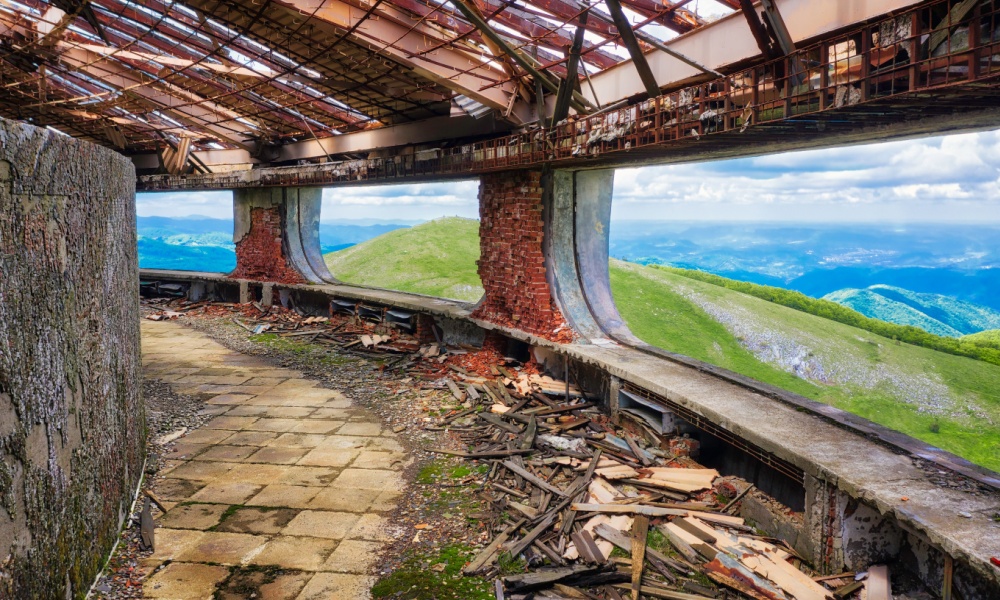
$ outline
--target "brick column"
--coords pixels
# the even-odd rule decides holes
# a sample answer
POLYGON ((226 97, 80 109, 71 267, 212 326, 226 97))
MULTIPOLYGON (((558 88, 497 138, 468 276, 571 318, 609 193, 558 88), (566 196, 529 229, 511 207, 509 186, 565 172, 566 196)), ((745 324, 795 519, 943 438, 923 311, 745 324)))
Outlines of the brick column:
POLYGON ((483 175, 480 182, 480 233, 481 255, 477 268, 486 294, 471 316, 496 324, 521 330, 553 341, 570 342, 575 336, 554 300, 545 258, 546 232, 545 197, 541 171, 512 171, 483 175))
POLYGON ((252 188, 234 190, 234 241, 236 245, 237 267, 229 276, 233 278, 291 284, 333 282, 333 278, 326 269, 319 246, 318 229, 322 190, 318 188, 252 188))

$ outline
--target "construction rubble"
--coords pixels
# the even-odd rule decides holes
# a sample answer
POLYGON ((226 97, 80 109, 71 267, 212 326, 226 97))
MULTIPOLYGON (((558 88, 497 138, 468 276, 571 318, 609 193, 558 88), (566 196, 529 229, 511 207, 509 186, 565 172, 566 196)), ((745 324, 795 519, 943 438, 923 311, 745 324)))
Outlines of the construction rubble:
POLYGON ((250 334, 269 334, 335 347, 338 351, 380 359, 382 368, 399 371, 405 383, 450 394, 453 407, 424 418, 423 429, 447 433, 452 447, 433 447, 429 451, 475 463, 484 475, 476 481, 489 509, 484 516, 485 541, 462 572, 494 580, 497 600, 595 599, 614 600, 649 598, 680 600, 747 598, 758 600, 891 600, 888 569, 878 565, 865 572, 820 576, 784 541, 763 535, 735 513, 754 486, 697 464, 698 442, 686 436, 655 432, 640 419, 623 410, 616 422, 599 408, 599 401, 570 377, 552 378, 535 358, 523 363, 506 357, 500 345, 488 336, 483 348, 417 340, 413 316, 400 311, 334 303, 328 316, 304 316, 287 309, 251 303, 189 302, 179 298, 143 298, 148 320, 175 319, 186 315, 227 316, 250 334))

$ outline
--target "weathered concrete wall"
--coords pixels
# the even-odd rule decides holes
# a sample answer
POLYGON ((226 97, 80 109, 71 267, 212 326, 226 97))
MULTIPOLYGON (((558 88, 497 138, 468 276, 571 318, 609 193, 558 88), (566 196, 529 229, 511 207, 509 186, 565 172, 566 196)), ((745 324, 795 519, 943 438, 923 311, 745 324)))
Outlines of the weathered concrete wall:
POLYGON ((500 325, 516 328, 550 340, 565 342, 572 341, 574 334, 554 301, 546 270, 545 251, 546 232, 541 171, 513 171, 484 175, 480 182, 480 233, 481 255, 478 270, 485 292, 484 298, 471 316, 500 325))
POLYGON ((133 169, 129 160, 109 150, 41 129, 0 120, 0 598, 83 598, 113 544, 142 470, 146 435, 144 407, 141 403, 137 285, 138 279, 133 169))

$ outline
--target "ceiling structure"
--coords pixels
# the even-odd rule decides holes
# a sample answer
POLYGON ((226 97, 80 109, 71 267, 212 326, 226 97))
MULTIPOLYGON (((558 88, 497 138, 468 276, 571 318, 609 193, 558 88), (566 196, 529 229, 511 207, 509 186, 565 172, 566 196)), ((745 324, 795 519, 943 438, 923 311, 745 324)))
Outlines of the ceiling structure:
MULTIPOLYGON (((631 59, 630 52, 650 52, 668 38, 695 30, 707 22, 695 12, 696 0, 615 0, 375 0, 0 0, 0 116, 31 122, 132 154, 158 152, 166 168, 205 170, 184 158, 195 151, 241 149, 264 161, 283 145, 450 116, 490 117, 508 129, 538 120, 539 98, 551 100, 563 89, 563 103, 579 113, 597 109, 581 92, 592 76, 631 59)), ((738 9, 741 0, 704 0, 722 12, 738 9)))

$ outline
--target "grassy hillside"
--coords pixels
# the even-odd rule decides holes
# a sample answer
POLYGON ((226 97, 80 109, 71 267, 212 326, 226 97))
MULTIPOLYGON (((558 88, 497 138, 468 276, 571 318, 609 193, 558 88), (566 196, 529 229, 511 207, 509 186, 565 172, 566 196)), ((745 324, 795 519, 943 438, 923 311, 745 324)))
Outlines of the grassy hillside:
POLYGON ((968 335, 962 337, 962 341, 968 341, 982 346, 991 347, 996 349, 1000 349, 1000 329, 994 329, 968 335))
POLYGON ((483 294, 475 263, 479 258, 478 220, 455 217, 434 220, 411 228, 398 229, 340 251, 325 255, 326 262, 333 276, 346 282, 476 302, 483 294))
POLYGON ((648 343, 712 363, 848 411, 939 446, 993 470, 1000 470, 1000 366, 903 343, 857 328, 664 270, 625 263, 611 262, 611 284, 621 314, 635 334, 648 343))
MULTIPOLYGON (((775 293, 769 287, 744 293, 688 272, 613 261, 610 266, 612 288, 621 314, 635 334, 648 343, 720 366, 849 411, 951 451, 994 470, 1000 470, 1000 366, 900 342, 854 326, 805 312, 808 307, 791 307, 757 297, 775 293)), ((448 219, 392 233, 327 257, 335 274, 348 280, 409 291, 447 295, 433 290, 450 290, 453 298, 460 291, 478 286, 474 260, 479 257, 475 221, 448 219), (337 265, 351 265, 350 276, 337 265)), ((808 299, 834 309, 860 315, 831 302, 808 299)))

